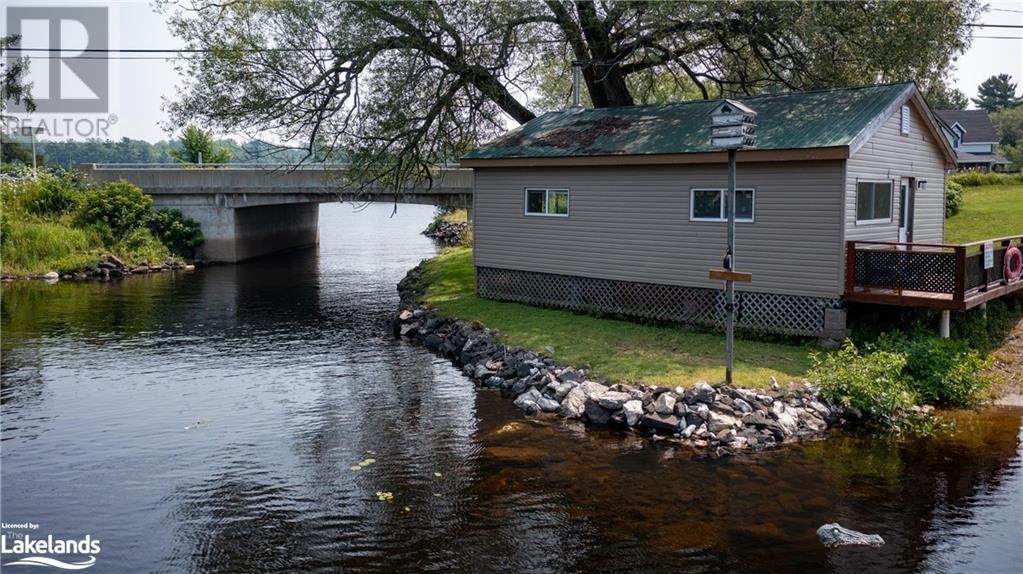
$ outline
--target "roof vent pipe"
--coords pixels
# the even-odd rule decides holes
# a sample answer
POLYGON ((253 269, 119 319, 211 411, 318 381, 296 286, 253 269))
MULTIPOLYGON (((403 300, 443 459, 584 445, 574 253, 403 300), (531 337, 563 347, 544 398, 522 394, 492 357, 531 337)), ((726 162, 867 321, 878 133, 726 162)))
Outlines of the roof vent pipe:
POLYGON ((570 110, 573 111, 578 111, 582 110, 581 101, 581 95, 580 88, 582 63, 578 61, 572 61, 572 104, 570 110))

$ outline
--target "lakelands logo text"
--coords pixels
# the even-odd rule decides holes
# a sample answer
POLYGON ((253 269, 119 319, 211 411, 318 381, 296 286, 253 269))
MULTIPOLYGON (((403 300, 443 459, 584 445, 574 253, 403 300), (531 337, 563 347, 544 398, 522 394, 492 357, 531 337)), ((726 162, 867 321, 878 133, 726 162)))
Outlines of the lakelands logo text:
POLYGON ((45 566, 68 570, 80 570, 93 566, 97 560, 96 555, 101 552, 100 541, 88 535, 80 539, 60 539, 50 535, 45 538, 33 538, 27 534, 21 537, 9 537, 5 534, 0 537, 0 553, 6 561, 10 555, 21 556, 16 560, 2 563, 3 567, 16 566, 45 566), (73 561, 65 560, 65 555, 89 556, 86 560, 73 561))

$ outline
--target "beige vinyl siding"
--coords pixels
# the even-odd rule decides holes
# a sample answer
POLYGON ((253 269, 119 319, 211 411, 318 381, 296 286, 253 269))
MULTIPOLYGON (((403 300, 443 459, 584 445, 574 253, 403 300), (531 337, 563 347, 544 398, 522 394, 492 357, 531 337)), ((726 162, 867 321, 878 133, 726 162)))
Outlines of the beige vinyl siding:
MULTIPOLYGON (((718 288, 722 285, 707 278, 708 268, 721 267, 726 241, 726 224, 718 222, 689 221, 690 188, 722 188, 728 183, 724 163, 666 166, 634 166, 481 168, 475 169, 475 264, 481 266, 642 282, 718 288), (570 212, 568 218, 524 216, 524 188, 570 188, 570 212)), ((753 283, 739 289, 807 296, 834 297, 841 295, 842 214, 844 161, 739 163, 737 187, 756 189, 755 223, 737 223, 737 269, 754 273, 753 283)))
POLYGON ((943 242, 944 203, 944 158, 938 145, 924 124, 924 120, 916 106, 911 103, 911 122, 909 136, 902 136, 900 128, 901 113, 897 106, 894 113, 868 141, 847 160, 845 235, 846 240, 884 240, 897 241, 901 206, 898 192, 901 178, 906 177, 927 181, 927 190, 916 189, 912 240, 916 242, 943 242), (858 181, 893 181, 893 220, 886 224, 856 224, 856 194, 858 181))

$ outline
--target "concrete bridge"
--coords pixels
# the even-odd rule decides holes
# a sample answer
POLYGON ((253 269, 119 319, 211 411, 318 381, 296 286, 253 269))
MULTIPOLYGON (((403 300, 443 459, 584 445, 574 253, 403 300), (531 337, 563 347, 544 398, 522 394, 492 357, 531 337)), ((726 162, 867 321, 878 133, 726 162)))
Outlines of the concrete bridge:
POLYGON ((423 185, 398 191, 375 187, 360 189, 344 183, 343 166, 301 166, 234 164, 205 165, 131 164, 82 164, 79 169, 97 183, 123 179, 138 186, 154 198, 154 207, 161 209, 179 209, 186 217, 199 221, 205 240, 198 257, 209 262, 237 262, 267 254, 316 245, 319 239, 318 220, 318 203, 344 201, 357 202, 378 201, 472 208, 472 170, 453 167, 439 167, 431 186, 423 185))

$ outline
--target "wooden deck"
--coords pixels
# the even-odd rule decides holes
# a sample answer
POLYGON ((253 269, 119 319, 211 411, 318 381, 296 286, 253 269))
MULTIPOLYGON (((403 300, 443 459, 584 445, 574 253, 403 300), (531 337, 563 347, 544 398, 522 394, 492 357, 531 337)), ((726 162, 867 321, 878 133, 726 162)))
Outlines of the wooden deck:
POLYGON ((954 310, 967 310, 988 301, 1023 289, 1023 278, 1008 283, 1004 277, 1004 254, 1009 247, 1023 245, 1023 236, 1017 235, 964 244, 884 242, 880 241, 848 241, 846 255, 846 282, 844 299, 848 301, 954 310), (992 245, 992 267, 985 268, 984 246, 987 242, 992 245))

